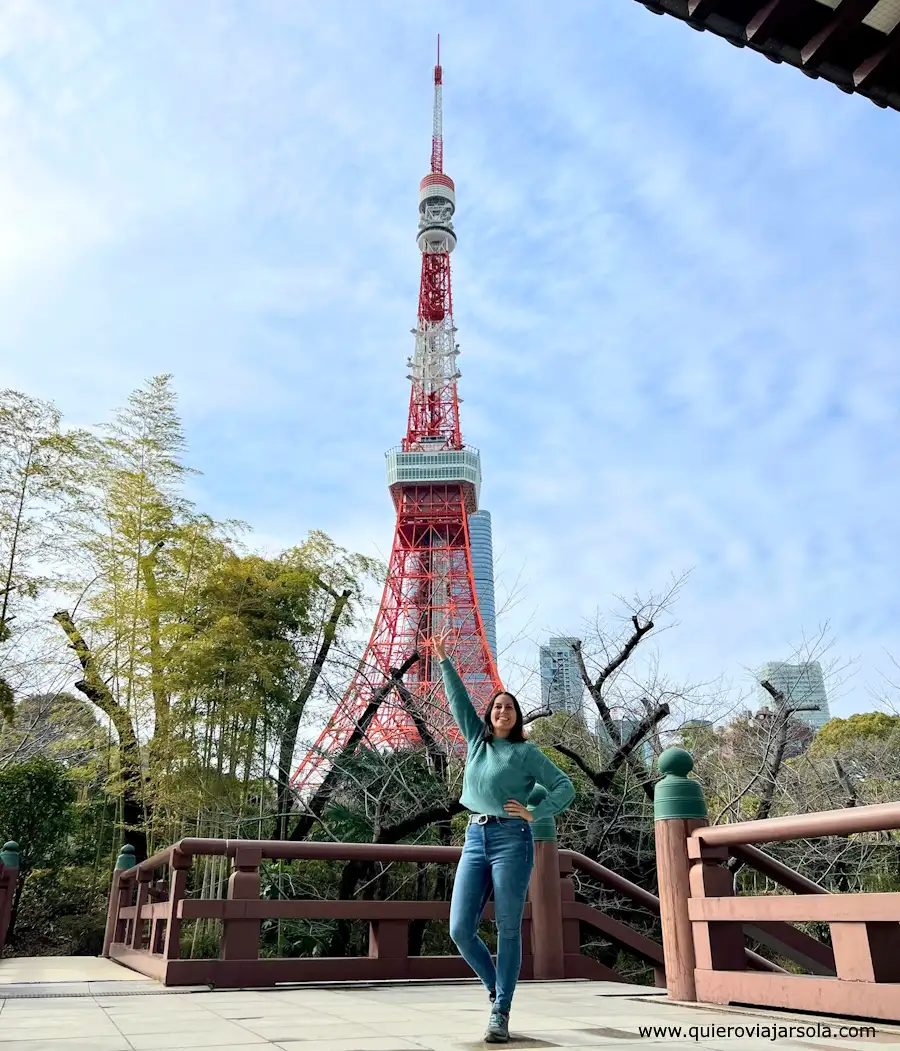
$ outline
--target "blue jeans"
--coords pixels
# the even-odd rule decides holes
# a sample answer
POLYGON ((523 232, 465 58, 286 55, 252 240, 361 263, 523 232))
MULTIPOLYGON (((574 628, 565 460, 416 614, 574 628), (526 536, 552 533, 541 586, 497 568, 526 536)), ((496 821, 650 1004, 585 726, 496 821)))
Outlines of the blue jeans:
POLYGON ((521 932, 524 907, 534 861, 534 846, 531 826, 520 819, 482 825, 469 824, 464 847, 454 880, 450 914, 450 935, 463 957, 488 990, 496 995, 496 1008, 508 1014, 521 968, 522 952, 521 932), (492 890, 498 936, 496 967, 486 946, 478 934, 478 926, 492 890))

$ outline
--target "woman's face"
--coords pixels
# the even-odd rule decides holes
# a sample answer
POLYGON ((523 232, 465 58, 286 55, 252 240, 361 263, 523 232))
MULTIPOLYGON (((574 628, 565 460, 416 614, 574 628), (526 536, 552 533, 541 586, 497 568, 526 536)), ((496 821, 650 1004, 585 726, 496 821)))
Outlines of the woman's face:
POLYGON ((512 698, 507 694, 500 694, 494 699, 491 710, 491 723, 496 736, 502 738, 507 737, 515 725, 517 717, 515 706, 512 698))

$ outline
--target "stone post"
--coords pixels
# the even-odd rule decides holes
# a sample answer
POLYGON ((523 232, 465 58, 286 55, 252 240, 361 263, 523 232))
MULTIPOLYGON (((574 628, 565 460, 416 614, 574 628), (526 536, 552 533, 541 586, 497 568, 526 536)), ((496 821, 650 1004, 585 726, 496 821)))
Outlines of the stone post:
POLYGON ((655 785, 654 807, 656 851, 663 947, 668 995, 671 1000, 696 1002, 694 940, 688 905, 690 898, 690 863, 686 841, 694 828, 707 824, 707 810, 701 784, 687 777, 693 768, 693 758, 682 748, 672 747, 663 752, 658 761, 658 767, 664 778, 655 785))
MULTIPOLYGON (((565 978, 565 961, 560 884, 560 864, 555 819, 551 817, 536 820, 531 824, 535 845, 535 862, 529 889, 531 908, 533 958, 534 980, 561 980, 565 978)), ((529 800, 529 804, 536 804, 546 797, 546 791, 536 786, 529 800)))

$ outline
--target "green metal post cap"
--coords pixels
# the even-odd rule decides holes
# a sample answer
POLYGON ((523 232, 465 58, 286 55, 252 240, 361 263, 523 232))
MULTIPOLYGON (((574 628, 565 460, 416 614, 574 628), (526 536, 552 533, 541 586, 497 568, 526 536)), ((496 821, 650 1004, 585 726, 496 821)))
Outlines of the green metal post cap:
POLYGON ((120 852, 115 864, 116 870, 127 870, 135 865, 135 850, 133 845, 126 844, 121 847, 120 852))
POLYGON ((687 777, 693 768, 693 759, 689 752, 679 747, 669 747, 658 758, 658 768, 665 777, 655 785, 654 800, 654 820, 695 819, 705 819, 708 815, 702 787, 699 782, 687 777))
POLYGON ((20 849, 19 844, 14 841, 9 841, 4 844, 0 853, 0 861, 5 867, 12 868, 18 868, 20 861, 20 849))

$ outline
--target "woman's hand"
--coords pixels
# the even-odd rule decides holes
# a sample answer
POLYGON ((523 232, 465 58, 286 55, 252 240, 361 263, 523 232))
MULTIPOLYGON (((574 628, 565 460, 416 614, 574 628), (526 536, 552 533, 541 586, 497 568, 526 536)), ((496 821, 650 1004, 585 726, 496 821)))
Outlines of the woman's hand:
POLYGON ((446 644, 449 632, 445 630, 438 635, 432 638, 431 642, 435 654, 439 661, 444 661, 447 657, 446 648, 446 644))
POLYGON ((515 800, 508 800, 504 806, 504 810, 508 816, 515 818, 519 818, 530 823, 534 820, 531 812, 527 807, 515 800))

